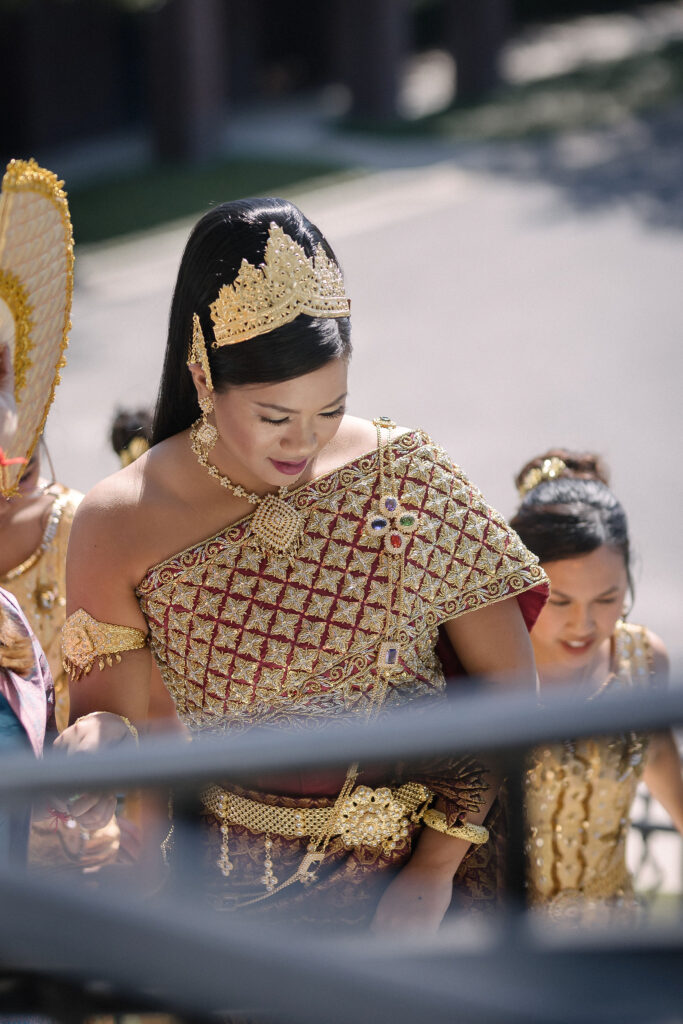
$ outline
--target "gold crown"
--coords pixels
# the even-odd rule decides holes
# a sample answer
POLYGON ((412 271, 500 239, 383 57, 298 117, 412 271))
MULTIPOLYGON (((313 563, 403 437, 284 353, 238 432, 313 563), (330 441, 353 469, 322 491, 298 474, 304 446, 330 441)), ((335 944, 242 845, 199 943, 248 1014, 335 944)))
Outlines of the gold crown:
POLYGON ((214 330, 213 348, 238 343, 271 331, 294 320, 300 313, 322 318, 337 318, 350 316, 350 300, 345 296, 342 273, 336 263, 329 258, 319 243, 312 258, 307 257, 302 247, 275 224, 271 223, 263 263, 257 268, 244 259, 234 283, 223 285, 210 309, 214 330))

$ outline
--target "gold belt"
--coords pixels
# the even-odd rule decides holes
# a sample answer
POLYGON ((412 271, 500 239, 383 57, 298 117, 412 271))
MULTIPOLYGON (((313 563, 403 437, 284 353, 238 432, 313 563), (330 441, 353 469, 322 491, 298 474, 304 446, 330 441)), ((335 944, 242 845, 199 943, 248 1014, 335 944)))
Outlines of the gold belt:
POLYGON ((244 827, 253 832, 292 838, 310 837, 326 833, 341 836, 345 846, 354 847, 362 845, 381 846, 391 849, 409 834, 409 823, 419 821, 422 812, 434 795, 425 785, 409 782, 394 790, 387 787, 375 789, 362 785, 355 788, 340 806, 304 808, 271 805, 233 793, 213 784, 202 793, 202 800, 207 810, 217 818, 222 826, 235 825, 244 827))

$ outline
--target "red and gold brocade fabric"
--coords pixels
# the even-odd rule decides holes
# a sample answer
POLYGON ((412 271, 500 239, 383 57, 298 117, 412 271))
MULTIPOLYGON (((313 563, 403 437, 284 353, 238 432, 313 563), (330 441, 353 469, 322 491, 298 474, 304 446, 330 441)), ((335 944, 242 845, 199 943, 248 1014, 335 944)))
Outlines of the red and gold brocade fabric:
MULTIPOLYGON (((295 556, 264 555, 254 542, 249 516, 147 571, 136 592, 149 627, 151 649, 182 721, 193 731, 242 728, 273 723, 298 725, 343 713, 366 713, 377 681, 376 655, 386 627, 389 582, 383 541, 365 531, 366 516, 377 509, 379 497, 379 456, 376 450, 292 491, 288 499, 306 519, 303 540, 295 556)), ((536 559, 440 447, 421 431, 410 431, 390 443, 401 506, 420 515, 420 527, 410 536, 405 552, 403 619, 397 638, 401 646, 400 669, 390 676, 385 707, 445 694, 444 670, 436 652, 439 625, 464 613, 516 595, 530 629, 547 596, 547 580, 536 559)))

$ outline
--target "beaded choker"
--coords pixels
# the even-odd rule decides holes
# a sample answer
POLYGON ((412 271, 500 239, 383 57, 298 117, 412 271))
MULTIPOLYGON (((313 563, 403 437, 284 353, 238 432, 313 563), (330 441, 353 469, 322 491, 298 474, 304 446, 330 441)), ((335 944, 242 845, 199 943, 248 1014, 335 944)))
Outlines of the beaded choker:
POLYGON ((303 517, 285 500, 287 493, 287 486, 280 486, 277 495, 267 494, 263 496, 247 492, 243 486, 234 483, 213 464, 209 461, 201 432, 204 424, 200 418, 191 428, 191 447, 198 461, 213 479, 232 493, 256 506, 251 522, 251 529, 259 547, 263 550, 264 554, 293 554, 299 545, 304 525, 303 517))

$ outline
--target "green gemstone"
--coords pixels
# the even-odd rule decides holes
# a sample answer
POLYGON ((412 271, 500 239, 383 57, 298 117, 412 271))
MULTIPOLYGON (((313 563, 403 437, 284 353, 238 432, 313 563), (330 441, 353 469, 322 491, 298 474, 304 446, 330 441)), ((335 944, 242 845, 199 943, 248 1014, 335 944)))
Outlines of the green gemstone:
POLYGON ((409 515, 403 515, 399 521, 400 525, 408 527, 408 526, 412 526, 415 521, 413 516, 409 515))

